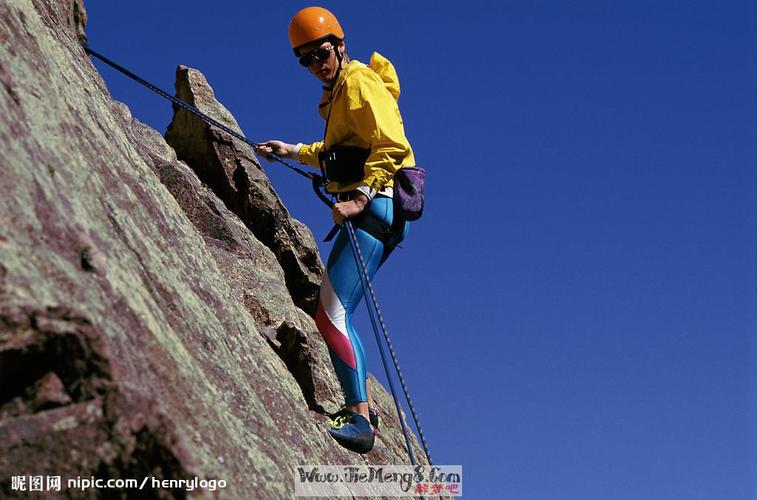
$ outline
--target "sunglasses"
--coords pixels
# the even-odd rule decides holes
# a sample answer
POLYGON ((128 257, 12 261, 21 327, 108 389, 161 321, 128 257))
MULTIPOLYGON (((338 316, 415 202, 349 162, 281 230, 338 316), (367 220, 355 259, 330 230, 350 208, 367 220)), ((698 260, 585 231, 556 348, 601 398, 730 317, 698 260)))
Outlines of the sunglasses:
POLYGON ((303 66, 307 67, 311 65, 315 60, 322 61, 326 61, 330 56, 331 51, 335 48, 333 45, 330 45, 326 47, 321 47, 299 57, 299 63, 303 66))

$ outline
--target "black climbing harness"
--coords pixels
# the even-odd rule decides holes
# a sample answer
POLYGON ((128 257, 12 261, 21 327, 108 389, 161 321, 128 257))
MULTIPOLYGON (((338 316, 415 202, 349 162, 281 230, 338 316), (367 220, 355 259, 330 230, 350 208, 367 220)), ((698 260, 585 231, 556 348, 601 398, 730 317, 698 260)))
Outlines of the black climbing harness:
POLYGON ((356 183, 361 181, 365 178, 364 165, 370 154, 370 148, 364 148, 353 146, 340 146, 330 148, 323 151, 319 152, 318 157, 321 168, 328 180, 343 183, 356 183))
MULTIPOLYGON (((416 465, 415 457, 394 386, 379 332, 380 328, 388 348, 409 408, 418 431, 424 452, 429 464, 432 464, 428 446, 395 353, 387 332, 359 245, 352 221, 346 219, 343 224, 346 230, 354 255, 365 297, 370 297, 370 301, 366 300, 366 304, 375 335, 384 368, 386 373, 412 465, 416 465)), ((249 140, 240 133, 214 119, 182 100, 169 94, 83 44, 83 49, 89 54, 210 124, 251 146, 257 154, 261 146, 249 140)), ((266 156, 284 165, 293 171, 311 180, 313 188, 319 199, 333 209, 334 201, 324 192, 328 182, 327 173, 328 157, 322 160, 322 175, 305 171, 293 165, 275 153, 268 153, 266 156)), ((346 161, 354 166, 360 162, 364 151, 344 151, 340 154, 338 148, 331 161, 346 161)), ((356 176, 356 167, 351 175, 356 176)))

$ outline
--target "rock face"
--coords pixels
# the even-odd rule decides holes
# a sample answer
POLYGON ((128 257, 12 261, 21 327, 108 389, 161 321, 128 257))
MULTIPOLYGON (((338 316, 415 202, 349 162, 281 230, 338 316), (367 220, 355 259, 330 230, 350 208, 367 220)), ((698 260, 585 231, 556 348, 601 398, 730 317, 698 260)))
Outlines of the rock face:
MULTIPOLYGON (((176 152, 179 159, 185 161, 195 172, 224 202, 276 256, 284 270, 287 285, 295 304, 314 315, 322 267, 311 232, 298 221, 291 218, 273 189, 250 146, 236 138, 210 125, 186 110, 174 104, 174 117, 165 136, 167 142, 176 152)), ((239 127, 231 113, 215 99, 213 91, 200 71, 180 65, 176 73, 176 96, 240 134, 239 127)))
MULTIPOLYGON (((407 463, 406 452, 390 396, 372 377, 369 381, 377 405, 386 417, 374 451, 362 457, 342 449, 326 434, 327 413, 336 409, 342 398, 325 346, 310 316, 322 267, 310 231, 289 216, 248 148, 177 113, 167 136, 175 150, 156 131, 133 119, 127 107, 111 99, 100 76, 80 46, 86 15, 81 0, 13 0, 0 9, 0 227, 0 497, 12 497, 10 478, 15 475, 61 475, 65 497, 97 498, 103 490, 66 490, 66 478, 180 478, 223 479, 229 486, 216 492, 200 491, 200 496, 228 498, 288 498, 293 496, 293 471, 298 463, 407 463)), ((234 127, 233 117, 215 100, 202 74, 180 67, 179 94, 234 127)), ((186 497, 182 489, 150 489, 139 496, 161 498, 186 497)))

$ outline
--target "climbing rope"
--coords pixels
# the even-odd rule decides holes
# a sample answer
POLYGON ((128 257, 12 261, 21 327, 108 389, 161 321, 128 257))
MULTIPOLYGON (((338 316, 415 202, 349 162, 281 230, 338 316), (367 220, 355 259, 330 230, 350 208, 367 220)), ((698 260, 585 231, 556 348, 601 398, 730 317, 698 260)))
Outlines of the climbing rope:
POLYGON ((367 273, 367 269, 357 239, 352 223, 347 218, 344 222, 353 249, 366 301, 366 305, 376 338, 382 360, 392 394, 412 465, 416 466, 416 462, 404 421, 401 416, 400 406, 389 369, 374 315, 374 310, 389 351, 406 399, 418 431, 424 451, 429 464, 433 465, 427 443, 418 417, 411 399, 394 350, 388 335, 373 287, 367 273), (368 302, 369 295, 374 308, 371 308, 368 302))
MULTIPOLYGON (((88 53, 132 79, 184 109, 197 116, 208 123, 213 125, 236 138, 251 146, 256 154, 261 146, 251 141, 238 132, 223 124, 182 100, 172 95, 143 79, 137 75, 91 49, 86 45, 82 45, 83 49, 88 53)), ((297 173, 310 179, 322 179, 321 176, 311 172, 307 172, 293 165, 275 153, 268 153, 266 156, 286 166, 297 173)))
MULTIPOLYGON (((367 272, 366 266, 360 250, 354 228, 350 220, 344 222, 353 251, 358 269, 365 297, 370 319, 376 338, 380 353, 404 436, 411 463, 415 467, 416 462, 405 423, 402 417, 400 404, 393 383, 377 324, 377 320, 390 353, 407 402, 419 434, 426 458, 432 464, 428 446, 395 353, 379 308, 375 293, 367 272), (368 297, 372 300, 369 304, 368 297)), ((257 154, 259 145, 251 141, 238 132, 221 123, 182 100, 166 92, 93 50, 85 45, 81 45, 85 51, 113 68, 210 124, 251 146, 257 154)), ((311 172, 307 172, 291 164, 275 153, 268 153, 266 156, 284 165, 293 171, 305 177, 311 179, 313 188, 320 199, 329 206, 333 208, 333 203, 321 190, 325 184, 325 179, 321 176, 311 172)))

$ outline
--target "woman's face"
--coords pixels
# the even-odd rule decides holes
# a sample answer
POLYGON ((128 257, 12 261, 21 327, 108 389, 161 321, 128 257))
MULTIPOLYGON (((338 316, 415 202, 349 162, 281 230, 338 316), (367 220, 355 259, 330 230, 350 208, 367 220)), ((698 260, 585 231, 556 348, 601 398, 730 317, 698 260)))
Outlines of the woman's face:
POLYGON ((329 84, 336 74, 339 64, 335 51, 339 50, 342 54, 344 49, 344 44, 340 43, 335 46, 329 41, 318 43, 303 47, 300 51, 301 55, 313 55, 319 49, 328 49, 328 58, 325 60, 321 60, 317 57, 312 57, 312 61, 307 69, 322 82, 329 84))

